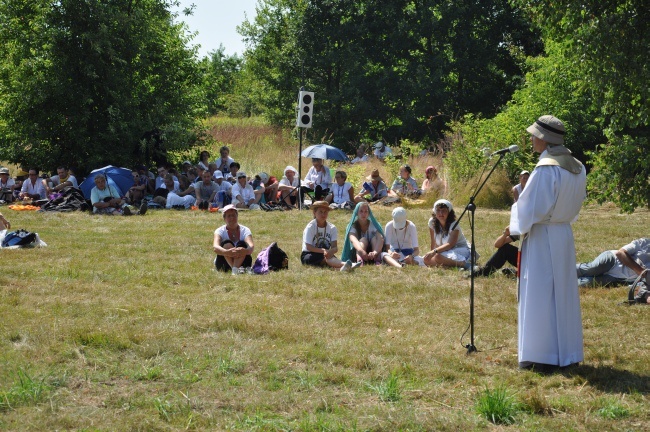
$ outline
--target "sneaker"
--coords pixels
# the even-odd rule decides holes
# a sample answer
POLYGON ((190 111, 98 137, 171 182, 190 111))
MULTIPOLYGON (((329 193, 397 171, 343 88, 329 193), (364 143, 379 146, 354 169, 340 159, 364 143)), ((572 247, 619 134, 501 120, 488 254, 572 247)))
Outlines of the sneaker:
POLYGON ((362 261, 358 261, 354 263, 351 266, 351 270, 353 270, 363 265, 363 263, 362 261))
POLYGON ((348 259, 340 269, 341 272, 347 272, 351 270, 352 266, 352 262, 349 260, 348 259))
POLYGON ((249 207, 250 210, 261 210, 261 209, 260 205, 256 204, 251 204, 249 207))
POLYGON ((128 206, 124 206, 122 210, 123 210, 123 215, 125 216, 129 216, 133 214, 128 206))
POLYGON ((250 274, 250 275, 254 274, 254 273, 251 267, 247 267, 243 268, 240 268, 240 272, 242 270, 244 270, 245 275, 246 274, 250 274))
POLYGON ((471 261, 467 261, 463 264, 462 269, 462 270, 469 271, 471 268, 471 261))
POLYGON ((240 269, 237 267, 232 267, 232 275, 236 275, 240 274, 240 269))
POLYGON ((139 215, 145 215, 148 209, 148 204, 147 202, 143 200, 139 208, 139 215))
POLYGON ((506 276, 512 277, 516 277, 516 270, 508 267, 501 269, 502 274, 503 274, 506 276))

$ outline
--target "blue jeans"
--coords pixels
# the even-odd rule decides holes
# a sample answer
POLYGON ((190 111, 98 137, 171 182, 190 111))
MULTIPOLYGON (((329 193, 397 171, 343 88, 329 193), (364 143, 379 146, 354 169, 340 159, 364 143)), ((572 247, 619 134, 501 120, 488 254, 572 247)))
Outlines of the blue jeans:
POLYGON ((605 251, 589 263, 584 263, 576 264, 578 283, 579 286, 598 285, 620 284, 628 282, 624 279, 617 278, 606 274, 604 274, 616 265, 617 260, 615 254, 611 251, 605 251))

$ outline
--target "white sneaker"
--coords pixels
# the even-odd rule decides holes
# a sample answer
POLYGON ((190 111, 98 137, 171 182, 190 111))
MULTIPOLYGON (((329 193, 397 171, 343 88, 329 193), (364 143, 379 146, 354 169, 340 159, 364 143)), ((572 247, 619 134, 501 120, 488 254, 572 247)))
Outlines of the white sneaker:
POLYGON ((362 261, 358 261, 354 263, 351 266, 351 270, 353 270, 363 265, 363 263, 362 261))
POLYGON ((349 260, 348 259, 340 269, 341 272, 347 272, 351 270, 352 266, 352 262, 349 260))
POLYGON ((232 267, 232 275, 236 275, 240 274, 240 269, 237 267, 232 267))
POLYGON ((261 210, 261 207, 257 204, 251 204, 249 207, 250 210, 261 210))

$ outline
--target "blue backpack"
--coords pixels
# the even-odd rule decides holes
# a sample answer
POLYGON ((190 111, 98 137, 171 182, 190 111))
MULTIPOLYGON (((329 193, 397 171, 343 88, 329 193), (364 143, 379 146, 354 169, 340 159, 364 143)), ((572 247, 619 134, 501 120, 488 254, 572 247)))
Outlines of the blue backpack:
POLYGON ((36 234, 32 232, 29 232, 23 229, 18 229, 20 230, 9 232, 7 233, 2 242, 2 246, 3 248, 15 246, 25 247, 34 246, 36 239, 36 234))
POLYGON ((253 266, 253 272, 256 274, 267 274, 271 271, 276 271, 284 269, 288 269, 288 257, 286 253, 278 247, 275 241, 271 245, 259 252, 257 257, 253 266))

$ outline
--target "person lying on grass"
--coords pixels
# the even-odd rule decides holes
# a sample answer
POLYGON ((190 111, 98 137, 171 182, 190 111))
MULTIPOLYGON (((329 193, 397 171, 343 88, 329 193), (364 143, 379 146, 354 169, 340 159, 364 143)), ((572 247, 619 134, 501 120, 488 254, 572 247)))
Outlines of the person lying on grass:
POLYGON ((314 219, 308 223, 303 232, 303 238, 301 258, 302 264, 316 266, 328 266, 339 269, 342 271, 349 271, 361 264, 359 263, 352 264, 350 260, 343 262, 334 255, 338 251, 337 242, 337 228, 327 220, 330 209, 329 204, 325 201, 315 201, 311 206, 314 215, 314 219))
MULTIPOLYGON (((225 224, 215 230, 214 235, 213 249, 217 256, 214 261, 216 269, 220 271, 229 272, 235 269, 252 267, 252 259, 251 255, 254 249, 254 245, 252 235, 250 229, 238 223, 238 210, 233 204, 223 207, 223 216, 225 224)), ((237 274, 234 270, 232 274, 237 274)))
POLYGON ((469 267, 470 250, 469 245, 458 225, 451 231, 451 227, 456 218, 452 205, 448 200, 440 199, 433 204, 432 215, 428 222, 431 241, 431 251, 424 255, 424 262, 427 266, 444 267, 469 267))
POLYGON ((346 230, 346 238, 341 259, 344 261, 355 258, 357 262, 365 263, 366 262, 381 264, 381 256, 384 246, 384 234, 382 226, 375 219, 367 202, 360 202, 356 206, 346 230))

